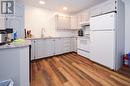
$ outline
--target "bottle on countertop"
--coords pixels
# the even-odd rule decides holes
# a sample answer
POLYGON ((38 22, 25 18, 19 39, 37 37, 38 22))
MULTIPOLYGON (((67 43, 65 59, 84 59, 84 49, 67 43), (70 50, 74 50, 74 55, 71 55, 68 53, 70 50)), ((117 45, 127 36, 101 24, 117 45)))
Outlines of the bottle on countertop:
POLYGON ((15 30, 13 33, 13 40, 16 40, 17 38, 17 32, 15 30))
POLYGON ((27 30, 27 36, 26 34, 27 38, 32 38, 31 30, 27 30))

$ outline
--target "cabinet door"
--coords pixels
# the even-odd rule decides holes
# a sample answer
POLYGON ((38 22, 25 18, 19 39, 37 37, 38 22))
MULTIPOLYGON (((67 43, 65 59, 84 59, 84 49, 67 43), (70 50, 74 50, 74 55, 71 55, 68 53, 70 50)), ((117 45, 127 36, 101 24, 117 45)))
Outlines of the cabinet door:
POLYGON ((46 55, 47 57, 55 55, 54 54, 54 47, 55 49, 54 44, 54 39, 46 39, 45 41, 46 45, 45 43, 46 49, 46 55))
POLYGON ((71 21, 69 16, 63 16, 57 15, 55 16, 56 22, 56 28, 59 29, 70 29, 71 25, 70 27, 70 23, 71 21))
POLYGON ((63 43, 61 38, 57 38, 59 39, 55 39, 55 55, 62 54, 63 54, 63 43))
POLYGON ((71 38, 63 38, 63 48, 62 48, 64 53, 70 52, 71 50, 71 40, 70 42, 71 38))
POLYGON ((24 38, 24 28, 23 30, 24 26, 24 17, 17 17, 13 18, 8 18, 8 20, 6 22, 6 27, 14 28, 12 29, 17 32, 17 37, 20 38, 24 38))
POLYGON ((71 29, 71 21, 70 17, 66 17, 65 22, 65 28, 67 29, 71 29))
POLYGON ((58 16, 58 20, 59 24, 58 22, 59 26, 58 24, 59 28, 60 29, 64 29, 64 17, 62 16, 58 16))
POLYGON ((80 29, 80 24, 82 21, 82 15, 78 15, 80 16, 77 16, 77 29, 80 29))
POLYGON ((74 51, 77 52, 77 38, 74 38, 74 51))
POLYGON ((31 43, 31 60, 34 60, 35 58, 35 40, 32 40, 31 43))
POLYGON ((16 0, 15 5, 15 16, 20 17, 24 17, 24 7, 25 9, 24 4, 22 1, 18 0, 16 0))
POLYGON ((77 49, 77 38, 71 38, 71 51, 75 51, 76 53, 77 49))
POLYGON ((2 17, 2 15, 0 15, 0 29, 2 29, 6 28, 5 23, 5 17, 2 17))
POLYGON ((77 29, 78 25, 78 21, 76 16, 72 16, 71 19, 71 29, 77 29))
POLYGON ((63 19, 62 18, 64 17, 57 15, 55 16, 56 28, 57 29, 62 29, 62 28, 63 20, 62 22, 63 19))
POLYGON ((44 40, 43 39, 41 40, 36 40, 35 43, 35 59, 37 59, 41 58, 46 57, 46 45, 44 44, 46 44, 44 40))

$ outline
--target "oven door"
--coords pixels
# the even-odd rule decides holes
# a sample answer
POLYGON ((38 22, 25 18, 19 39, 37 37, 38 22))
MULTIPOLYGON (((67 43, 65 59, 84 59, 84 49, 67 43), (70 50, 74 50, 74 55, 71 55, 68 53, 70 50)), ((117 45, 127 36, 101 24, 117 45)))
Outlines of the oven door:
POLYGON ((85 37, 79 37, 77 41, 77 48, 88 52, 90 51, 90 39, 85 37))

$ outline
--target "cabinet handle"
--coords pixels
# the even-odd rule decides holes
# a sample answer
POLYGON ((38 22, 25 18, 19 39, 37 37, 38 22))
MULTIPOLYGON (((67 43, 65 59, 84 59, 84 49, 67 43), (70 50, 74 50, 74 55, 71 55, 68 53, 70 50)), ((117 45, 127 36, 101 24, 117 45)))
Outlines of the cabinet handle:
POLYGON ((114 8, 117 9, 117 7, 114 8))
POLYGON ((114 2, 117 3, 117 1, 114 2))

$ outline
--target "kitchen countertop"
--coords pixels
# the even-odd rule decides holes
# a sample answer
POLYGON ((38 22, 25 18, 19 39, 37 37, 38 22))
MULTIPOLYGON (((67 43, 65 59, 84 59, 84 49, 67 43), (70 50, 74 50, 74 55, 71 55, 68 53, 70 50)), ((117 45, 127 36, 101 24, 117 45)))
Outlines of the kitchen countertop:
POLYGON ((39 38, 41 37, 37 38, 27 38, 23 40, 21 41, 23 42, 13 42, 9 44, 1 45, 0 46, 0 50, 3 49, 17 48, 24 47, 31 45, 31 41, 29 40, 33 40, 46 39, 50 39, 63 38, 78 38, 73 36, 69 37, 54 37, 48 36, 50 37, 39 38))
POLYGON ((53 37, 49 36, 51 37, 47 37, 39 38, 41 37, 33 38, 25 38, 28 40, 33 40, 46 39, 50 39, 63 38, 78 38, 73 36, 69 37, 53 37))
POLYGON ((2 49, 6 49, 17 48, 26 47, 32 44, 31 43, 31 42, 27 40, 25 40, 21 42, 13 42, 9 44, 1 45, 0 46, 0 51, 2 49))

